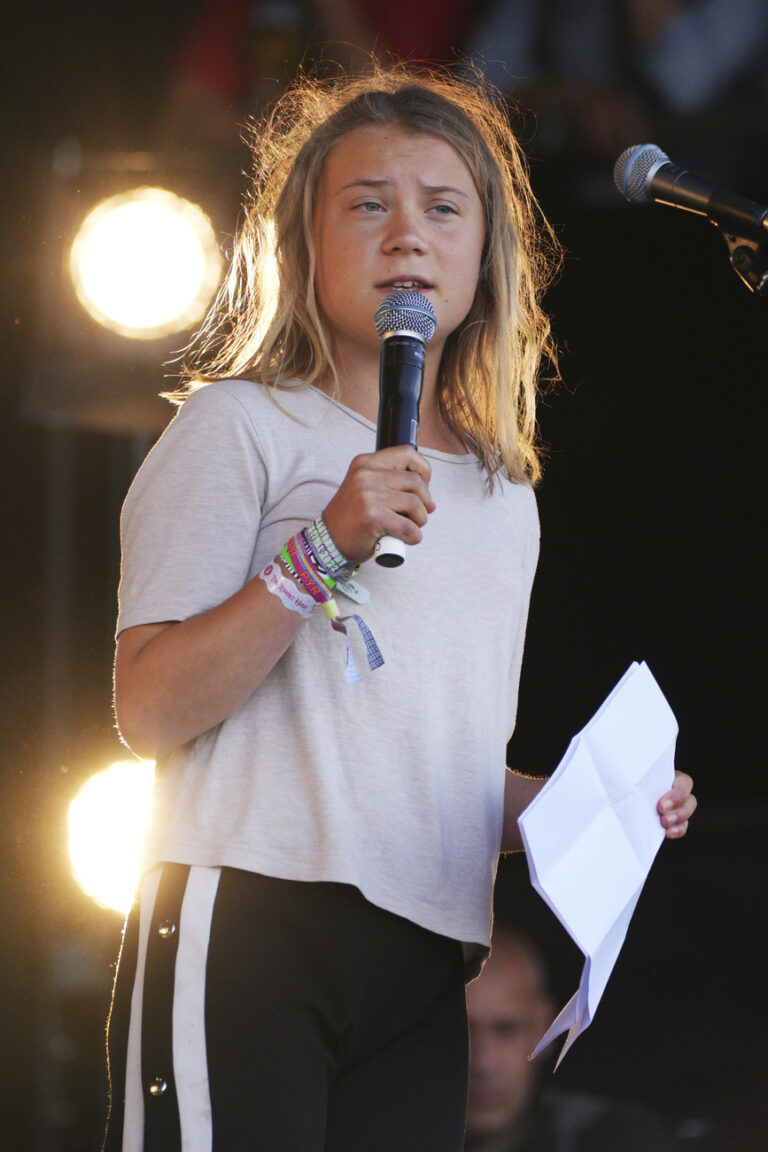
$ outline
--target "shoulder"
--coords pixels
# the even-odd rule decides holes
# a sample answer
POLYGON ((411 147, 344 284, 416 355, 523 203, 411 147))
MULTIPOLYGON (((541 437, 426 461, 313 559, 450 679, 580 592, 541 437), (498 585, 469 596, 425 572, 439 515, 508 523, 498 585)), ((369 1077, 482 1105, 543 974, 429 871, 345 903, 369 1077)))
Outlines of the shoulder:
POLYGON ((553 1128, 560 1136, 569 1135, 574 1138, 589 1138, 589 1148, 596 1152, 621 1147, 624 1152, 663 1152, 668 1146, 668 1135, 660 1118, 648 1108, 637 1104, 574 1091, 551 1091, 546 1094, 544 1102, 551 1118, 553 1128))
POLYGON ((292 380, 278 387, 265 385, 259 382, 241 378, 230 378, 200 385, 194 388, 181 406, 180 410, 224 407, 251 415, 283 412, 289 415, 326 410, 327 400, 321 393, 297 380, 292 380))
POLYGON ((328 398, 316 389, 305 385, 299 381, 291 381, 279 387, 268 386, 247 379, 226 379, 202 385, 194 389, 183 403, 173 423, 181 420, 181 426, 212 423, 230 423, 250 428, 256 437, 282 434, 289 436, 298 424, 314 429, 328 418, 332 406, 328 398))
POLYGON ((268 398, 264 387, 254 382, 238 379, 212 382, 195 387, 180 406, 175 421, 182 420, 186 422, 216 418, 220 414, 229 419, 242 419, 247 420, 256 414, 263 408, 268 408, 268 398))
POLYGON ((131 485, 123 510, 124 521, 140 502, 143 507, 148 499, 188 505, 197 490, 208 501, 215 492, 220 495, 236 486, 263 487, 260 477, 267 465, 267 453, 263 452, 260 428, 266 422, 259 415, 259 407, 269 408, 268 398, 261 395, 263 388, 247 381, 223 381, 195 388, 178 408, 161 436, 149 452, 131 485))

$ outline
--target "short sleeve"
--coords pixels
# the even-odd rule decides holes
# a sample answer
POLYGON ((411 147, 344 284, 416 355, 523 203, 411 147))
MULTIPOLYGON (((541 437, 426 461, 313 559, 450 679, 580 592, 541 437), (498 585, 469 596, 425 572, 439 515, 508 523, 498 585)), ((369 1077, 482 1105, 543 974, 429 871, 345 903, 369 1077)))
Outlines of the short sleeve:
POLYGON ((140 624, 184 619, 215 607, 243 586, 249 578, 267 482, 267 463, 250 415, 236 396, 213 384, 191 394, 146 459, 126 496, 121 519, 122 557, 117 631, 140 624))

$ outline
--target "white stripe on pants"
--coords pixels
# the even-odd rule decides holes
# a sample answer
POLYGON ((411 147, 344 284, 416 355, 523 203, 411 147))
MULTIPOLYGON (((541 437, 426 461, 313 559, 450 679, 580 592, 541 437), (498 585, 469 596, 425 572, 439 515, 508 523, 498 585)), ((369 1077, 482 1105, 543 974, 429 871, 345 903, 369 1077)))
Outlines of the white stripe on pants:
MULTIPOLYGON (((212 1152, 212 1128, 205 1039, 205 973, 212 915, 221 869, 191 866, 181 909, 175 970, 172 1027, 173 1072, 178 1101, 183 1152, 212 1152)), ((145 963, 151 922, 162 869, 157 869, 145 877, 141 888, 139 942, 135 984, 132 995, 127 1057, 125 1114, 123 1132, 123 1152, 144 1152, 144 1109, 141 1066, 141 1028, 145 963)))

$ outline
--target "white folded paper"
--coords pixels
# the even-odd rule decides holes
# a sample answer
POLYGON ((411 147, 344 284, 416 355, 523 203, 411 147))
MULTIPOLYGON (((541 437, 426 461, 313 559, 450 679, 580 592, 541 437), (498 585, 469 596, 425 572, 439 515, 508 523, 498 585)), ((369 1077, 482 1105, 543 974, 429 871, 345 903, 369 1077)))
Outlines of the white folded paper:
POLYGON ((646 664, 633 663, 587 725, 572 740, 556 771, 518 819, 533 884, 586 957, 578 991, 565 1006, 532 1053, 531 1059, 566 1029, 570 1030, 557 1062, 558 1066, 577 1036, 589 1026, 621 949, 634 908, 664 835, 656 807, 659 798, 674 781, 674 751, 678 728, 675 716, 646 664))

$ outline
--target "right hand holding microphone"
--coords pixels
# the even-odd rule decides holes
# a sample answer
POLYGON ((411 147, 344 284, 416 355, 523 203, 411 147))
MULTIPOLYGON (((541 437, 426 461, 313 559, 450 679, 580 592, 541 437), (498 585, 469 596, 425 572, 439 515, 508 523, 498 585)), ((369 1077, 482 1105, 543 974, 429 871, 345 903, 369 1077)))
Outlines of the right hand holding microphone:
POLYGON ((338 547, 347 559, 357 565, 373 557, 378 541, 384 536, 394 537, 409 545, 418 544, 422 538, 422 530, 435 506, 429 490, 431 471, 428 461, 408 444, 386 448, 374 453, 361 455, 354 458, 340 487, 324 511, 325 522, 338 547))

